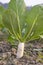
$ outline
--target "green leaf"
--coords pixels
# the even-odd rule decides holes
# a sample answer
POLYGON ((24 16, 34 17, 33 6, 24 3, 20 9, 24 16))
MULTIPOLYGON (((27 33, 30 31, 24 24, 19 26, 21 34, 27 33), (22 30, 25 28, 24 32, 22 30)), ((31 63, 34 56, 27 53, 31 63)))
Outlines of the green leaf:
POLYGON ((4 9, 1 5, 0 7, 0 28, 3 27, 2 19, 3 11, 4 13, 4 9))
POLYGON ((27 30, 28 30, 27 34, 25 35, 25 40, 33 40, 39 38, 39 35, 43 33, 43 8, 41 6, 35 6, 30 10, 30 12, 28 12, 27 17, 26 19, 29 25, 28 25, 28 29, 27 30), (29 30, 28 29, 29 29, 29 30))
POLYGON ((11 10, 10 11, 9 9, 5 11, 3 15, 3 23, 5 27, 6 27, 10 34, 11 34, 17 37, 17 33, 19 33, 18 29, 17 20, 15 13, 11 10))
POLYGON ((4 9, 1 5, 0 7, 0 14, 3 14, 4 10, 4 9))
POLYGON ((11 0, 10 4, 9 2, 9 7, 8 8, 13 10, 15 12, 17 19, 17 23, 19 30, 18 28, 19 32, 19 37, 22 37, 22 32, 24 19, 24 15, 26 6, 25 5, 24 0, 11 0))
POLYGON ((8 8, 13 10, 16 14, 17 15, 20 17, 24 14, 25 8, 26 7, 24 1, 25 0, 11 0, 8 6, 8 8))

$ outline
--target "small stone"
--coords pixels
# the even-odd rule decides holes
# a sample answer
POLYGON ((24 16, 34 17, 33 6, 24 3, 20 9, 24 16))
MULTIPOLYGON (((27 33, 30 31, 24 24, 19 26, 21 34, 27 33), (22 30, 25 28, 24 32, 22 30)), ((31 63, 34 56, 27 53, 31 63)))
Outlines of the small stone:
POLYGON ((10 57, 11 56, 11 52, 7 52, 7 56, 10 57))
POLYGON ((16 59, 14 59, 13 62, 15 65, 17 65, 19 61, 16 59))
POLYGON ((29 65, 29 63, 26 63, 26 65, 29 65))
POLYGON ((28 63, 30 63, 29 59, 27 62, 28 63))
POLYGON ((7 62, 5 61, 3 61, 3 65, 6 65, 7 62))
POLYGON ((6 59, 8 57, 7 54, 8 53, 3 53, 3 57, 2 55, 3 59, 6 59))
POLYGON ((16 55, 16 49, 14 48, 12 48, 12 54, 16 55))
POLYGON ((26 65, 26 63, 25 62, 21 62, 22 65, 26 65))

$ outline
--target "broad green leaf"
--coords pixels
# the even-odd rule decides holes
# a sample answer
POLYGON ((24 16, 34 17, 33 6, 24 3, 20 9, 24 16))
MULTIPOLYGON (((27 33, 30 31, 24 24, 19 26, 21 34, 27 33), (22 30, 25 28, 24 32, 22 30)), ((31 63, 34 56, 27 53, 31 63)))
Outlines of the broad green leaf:
POLYGON ((28 18, 26 18, 29 25, 27 31, 28 31, 26 35, 25 38, 27 40, 33 40, 39 38, 39 35, 43 33, 43 8, 40 6, 34 6, 30 11, 29 13, 28 11, 27 17, 28 18), (28 30, 28 29, 29 29, 30 30, 28 30))
POLYGON ((17 23, 18 22, 15 14, 13 11, 8 9, 8 10, 5 11, 3 15, 3 23, 5 27, 6 27, 10 34, 11 34, 17 37, 17 35, 19 32, 18 26, 17 23))
POLYGON ((4 9, 1 5, 0 7, 0 14, 3 14, 4 10, 4 9))
POLYGON ((24 15, 26 6, 25 5, 24 0, 11 0, 10 4, 9 2, 9 7, 8 8, 13 10, 15 12, 17 19, 17 23, 19 30, 18 28, 19 32, 19 35, 22 36, 22 32, 24 21, 24 15))
POLYGON ((2 17, 4 10, 4 9, 1 5, 0 7, 0 29, 3 25, 2 21, 2 17))
POLYGON ((16 14, 17 15, 20 17, 24 14, 25 8, 26 7, 24 1, 25 0, 11 0, 8 6, 8 8, 13 10, 16 14))

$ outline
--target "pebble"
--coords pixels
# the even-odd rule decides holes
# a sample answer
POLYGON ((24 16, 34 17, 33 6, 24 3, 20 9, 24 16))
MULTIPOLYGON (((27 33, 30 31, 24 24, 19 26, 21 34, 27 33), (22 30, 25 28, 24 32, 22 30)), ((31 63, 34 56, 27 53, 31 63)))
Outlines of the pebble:
POLYGON ((12 48, 12 54, 16 55, 16 49, 14 48, 12 48))
POLYGON ((3 53, 2 57, 3 57, 4 60, 6 60, 8 56, 7 53, 3 53))

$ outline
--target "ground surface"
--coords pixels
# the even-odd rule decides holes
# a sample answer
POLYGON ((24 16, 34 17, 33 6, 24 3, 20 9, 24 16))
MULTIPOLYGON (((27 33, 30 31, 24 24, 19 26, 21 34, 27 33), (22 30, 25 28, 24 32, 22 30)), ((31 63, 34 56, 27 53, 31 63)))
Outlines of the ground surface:
POLYGON ((15 48, 12 48, 12 46, 8 43, 4 41, 0 41, 0 65, 43 65, 43 50, 42 50, 43 49, 43 40, 42 41, 38 40, 38 41, 29 42, 28 44, 25 44, 24 56, 22 58, 18 59, 16 58, 16 52, 18 51, 15 48), (37 49, 35 50, 35 49, 37 49), (41 50, 40 50, 41 49, 41 50), (40 52, 39 51, 40 51, 40 52))

